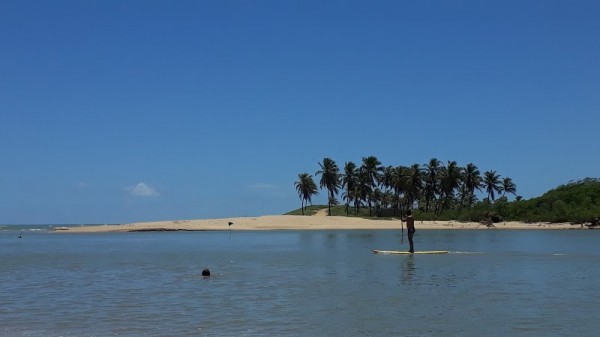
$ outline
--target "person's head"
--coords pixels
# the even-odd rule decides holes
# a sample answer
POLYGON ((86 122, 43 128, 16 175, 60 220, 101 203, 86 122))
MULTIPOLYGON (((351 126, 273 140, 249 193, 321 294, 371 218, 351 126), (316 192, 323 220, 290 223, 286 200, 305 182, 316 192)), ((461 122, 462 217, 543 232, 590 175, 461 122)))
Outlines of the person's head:
POLYGON ((204 269, 202 272, 202 276, 206 276, 204 277, 210 276, 210 270, 208 269, 204 269))
POLYGON ((411 210, 407 210, 406 215, 407 213, 407 217, 408 216, 412 215, 412 211, 411 210))

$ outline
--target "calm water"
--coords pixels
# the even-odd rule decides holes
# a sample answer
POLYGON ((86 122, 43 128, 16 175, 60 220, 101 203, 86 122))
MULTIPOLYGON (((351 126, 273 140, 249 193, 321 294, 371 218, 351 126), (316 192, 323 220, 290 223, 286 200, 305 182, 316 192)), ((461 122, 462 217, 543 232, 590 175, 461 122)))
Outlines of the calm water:
POLYGON ((174 232, 162 233, 65 234, 27 231, 20 240, 16 231, 0 231, 0 336, 380 336, 597 336, 600 326, 597 316, 600 306, 600 231, 587 230, 575 231, 417 231, 415 248, 424 250, 447 249, 452 254, 408 256, 371 254, 371 249, 399 249, 399 232, 373 231, 174 232), (200 274, 203 268, 211 268, 214 277, 204 279, 200 274))

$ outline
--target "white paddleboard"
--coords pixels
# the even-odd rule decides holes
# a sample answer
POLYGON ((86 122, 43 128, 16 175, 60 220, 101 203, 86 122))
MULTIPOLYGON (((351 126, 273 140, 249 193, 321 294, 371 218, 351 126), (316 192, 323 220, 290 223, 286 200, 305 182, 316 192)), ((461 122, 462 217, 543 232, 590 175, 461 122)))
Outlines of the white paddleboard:
POLYGON ((449 252, 447 251, 416 251, 413 253, 411 253, 407 251, 403 251, 385 250, 373 250, 372 249, 373 253, 382 254, 446 254, 449 252))

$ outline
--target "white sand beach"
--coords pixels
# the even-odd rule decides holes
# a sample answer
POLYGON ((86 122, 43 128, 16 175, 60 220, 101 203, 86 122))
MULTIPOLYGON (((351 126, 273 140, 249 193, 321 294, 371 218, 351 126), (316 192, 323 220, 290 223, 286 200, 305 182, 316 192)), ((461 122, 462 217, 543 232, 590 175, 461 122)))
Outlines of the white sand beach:
MULTIPOLYGON (((397 220, 375 220, 359 218, 338 216, 325 216, 321 214, 311 216, 281 215, 272 215, 253 217, 242 217, 211 219, 183 220, 133 223, 129 224, 115 225, 69 227, 69 229, 59 231, 63 233, 113 232, 149 231, 215 231, 219 230, 224 231, 230 230, 234 231, 247 230, 347 230, 370 229, 401 229, 401 222, 397 220)), ((587 227, 565 223, 556 224, 542 223, 503 222, 497 223, 491 228, 483 224, 474 222, 440 221, 420 221, 416 220, 415 224, 416 230, 427 229, 445 229, 449 230, 472 229, 495 230, 512 230, 533 229, 537 230, 558 229, 578 229, 587 227)))

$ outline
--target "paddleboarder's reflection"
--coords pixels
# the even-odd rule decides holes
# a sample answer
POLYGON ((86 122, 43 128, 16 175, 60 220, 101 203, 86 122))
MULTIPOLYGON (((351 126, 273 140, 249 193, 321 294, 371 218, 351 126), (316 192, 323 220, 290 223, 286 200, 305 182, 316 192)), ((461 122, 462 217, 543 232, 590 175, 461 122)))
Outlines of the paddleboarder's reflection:
POLYGON ((414 278, 416 269, 415 264, 415 258, 413 254, 409 254, 411 255, 407 255, 403 262, 403 268, 401 276, 401 283, 404 284, 412 284, 412 282, 414 278))

